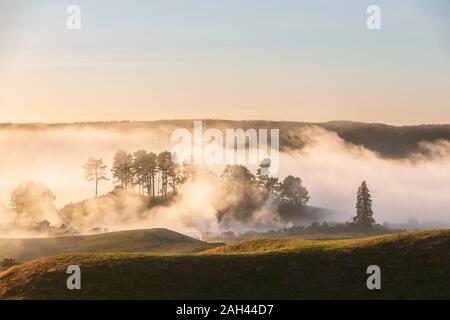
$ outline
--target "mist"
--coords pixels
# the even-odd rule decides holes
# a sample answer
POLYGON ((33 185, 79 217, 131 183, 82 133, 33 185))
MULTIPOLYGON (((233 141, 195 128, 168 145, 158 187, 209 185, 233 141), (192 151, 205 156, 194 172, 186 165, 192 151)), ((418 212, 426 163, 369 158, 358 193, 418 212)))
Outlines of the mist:
MULTIPOLYGON (((414 218, 421 222, 428 221, 439 223, 443 226, 450 225, 450 172, 449 168, 450 146, 449 141, 424 142, 419 145, 422 151, 401 159, 389 159, 361 146, 356 146, 341 139, 336 133, 314 126, 308 126, 297 132, 305 142, 302 148, 280 154, 280 166, 278 174, 280 180, 290 174, 301 177, 311 197, 308 205, 331 209, 333 213, 326 220, 339 222, 350 221, 355 212, 356 191, 362 180, 367 181, 373 200, 374 217, 378 223, 387 222, 399 223, 414 218)), ((171 150, 170 132, 167 128, 126 130, 98 129, 91 127, 85 128, 23 129, 0 129, 0 147, 3 151, 0 160, 0 224, 16 223, 13 213, 9 207, 11 191, 30 180, 45 184, 54 194, 56 207, 60 208, 67 204, 92 198, 94 194, 94 185, 85 180, 82 166, 89 157, 102 158, 110 170, 114 153, 120 148, 132 152, 142 148, 157 153, 165 149, 171 150)), ((195 236, 207 231, 212 232, 280 229, 291 225, 280 220, 269 202, 253 213, 246 222, 237 221, 231 213, 219 222, 216 214, 238 199, 228 196, 226 190, 219 190, 212 180, 204 177, 181 186, 178 194, 170 204, 149 209, 145 209, 141 199, 128 195, 119 195, 122 207, 117 211, 117 203, 107 199, 100 203, 88 200, 83 203, 81 212, 76 211, 69 217, 57 217, 52 209, 38 219, 45 218, 56 226, 67 221, 86 234, 93 228, 104 228, 110 231, 156 227, 164 227, 195 236)), ((109 172, 109 181, 100 182, 100 194, 105 194, 113 189, 114 182, 109 172)))
POLYGON ((350 220, 354 214, 357 189, 363 179, 367 181, 373 200, 374 216, 378 222, 402 222, 413 217, 419 221, 434 221, 449 225, 450 219, 450 143, 446 141, 440 141, 433 143, 421 143, 420 147, 426 152, 413 153, 409 157, 402 159, 387 159, 368 149, 345 142, 334 133, 317 127, 312 127, 303 130, 302 134, 308 137, 308 142, 302 150, 289 153, 282 156, 280 171, 282 176, 290 172, 301 177, 305 185, 310 192, 312 205, 334 209, 336 213, 335 219, 339 221, 350 220))

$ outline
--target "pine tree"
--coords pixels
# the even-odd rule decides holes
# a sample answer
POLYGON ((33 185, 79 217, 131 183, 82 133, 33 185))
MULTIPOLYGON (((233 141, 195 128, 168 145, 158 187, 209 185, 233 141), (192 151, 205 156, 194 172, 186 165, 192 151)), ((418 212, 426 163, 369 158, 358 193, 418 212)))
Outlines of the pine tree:
POLYGON ((147 151, 143 150, 139 150, 133 153, 132 166, 132 171, 134 179, 134 183, 138 185, 139 188, 138 193, 140 194, 144 192, 144 188, 145 184, 148 179, 148 171, 146 165, 146 161, 148 156, 147 151))
POLYGON ((357 192, 356 215, 353 219, 354 223, 362 227, 371 227, 375 222, 373 216, 372 205, 372 201, 370 193, 365 180, 363 181, 357 192))
POLYGON ((99 181, 105 180, 109 180, 106 177, 106 170, 107 166, 103 164, 103 160, 101 159, 89 158, 85 165, 83 167, 85 170, 85 174, 86 180, 91 181, 95 181, 95 195, 97 198, 98 194, 98 187, 99 181))
POLYGON ((117 181, 121 184, 121 188, 127 190, 129 185, 133 180, 133 170, 132 166, 133 162, 132 163, 133 158, 132 155, 123 150, 120 150, 115 154, 112 169, 113 178, 117 179, 117 181))

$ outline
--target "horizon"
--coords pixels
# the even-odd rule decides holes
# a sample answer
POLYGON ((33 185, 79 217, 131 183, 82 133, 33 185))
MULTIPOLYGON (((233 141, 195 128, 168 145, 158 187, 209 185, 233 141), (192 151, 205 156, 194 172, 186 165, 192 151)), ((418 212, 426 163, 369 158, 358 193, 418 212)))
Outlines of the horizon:
POLYGON ((381 125, 393 127, 409 127, 432 126, 450 126, 450 121, 447 123, 412 123, 398 124, 382 122, 373 122, 353 120, 329 120, 317 122, 294 120, 277 120, 255 119, 236 119, 214 118, 172 118, 170 119, 140 120, 132 120, 128 119, 116 120, 104 120, 82 121, 56 122, 0 122, 0 126, 9 125, 72 125, 81 124, 120 123, 155 123, 160 122, 183 121, 213 121, 236 122, 255 122, 281 123, 312 124, 310 125, 333 123, 346 123, 372 125, 381 125))

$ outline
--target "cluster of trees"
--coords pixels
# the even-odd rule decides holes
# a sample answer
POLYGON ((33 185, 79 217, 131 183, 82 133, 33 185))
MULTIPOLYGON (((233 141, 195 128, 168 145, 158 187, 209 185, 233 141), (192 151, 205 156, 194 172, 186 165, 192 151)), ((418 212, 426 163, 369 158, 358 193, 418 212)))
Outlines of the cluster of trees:
MULTIPOLYGON (((308 191, 303 185, 301 178, 290 175, 281 181, 277 178, 269 175, 270 161, 263 161, 254 174, 247 167, 240 165, 227 165, 219 175, 204 168, 188 165, 178 165, 172 161, 171 152, 165 151, 157 154, 140 149, 132 154, 120 149, 114 156, 111 172, 116 184, 115 188, 135 192, 141 195, 145 195, 152 199, 156 197, 160 200, 168 200, 176 193, 179 185, 202 175, 222 190, 224 195, 231 197, 228 207, 222 208, 218 213, 217 217, 220 223, 225 216, 230 214, 238 221, 248 221, 254 212, 270 201, 274 208, 283 219, 283 212, 302 214, 302 210, 306 207, 310 198, 308 191)), ((50 212, 57 212, 54 204, 55 196, 44 184, 29 182, 14 189, 11 195, 10 205, 22 220, 36 220, 44 217, 50 212)), ((371 229, 376 224, 373 215, 371 194, 364 180, 357 191, 356 214, 351 225, 363 229, 371 229)), ((87 181, 95 181, 95 195, 98 196, 98 183, 107 179, 107 166, 103 164, 103 160, 90 158, 84 166, 87 181)), ((310 231, 329 229, 328 225, 312 225, 310 231)))
POLYGON ((254 174, 244 166, 236 165, 227 165, 220 176, 221 186, 235 199, 240 199, 230 206, 219 212, 219 221, 227 211, 233 210, 241 220, 251 217, 251 212, 261 207, 269 200, 278 207, 278 211, 289 210, 298 211, 308 204, 309 198, 308 190, 304 187, 300 178, 289 175, 282 181, 275 177, 268 175, 270 165, 270 161, 263 161, 260 166, 254 174))
MULTIPOLYGON (((167 199, 169 193, 168 189, 171 188, 171 193, 175 194, 177 190, 177 185, 182 177, 178 171, 181 168, 172 161, 171 152, 165 151, 157 154, 143 150, 138 150, 132 154, 120 149, 114 156, 111 172, 113 177, 117 183, 115 188, 120 189, 136 191, 140 194, 145 194, 152 198, 160 195, 163 199, 167 199)), ((100 181, 107 180, 106 175, 107 166, 104 165, 102 159, 90 158, 83 167, 88 181, 95 181, 95 195, 98 196, 98 185, 100 181)))
MULTIPOLYGON (((236 219, 244 221, 250 218, 253 211, 261 207, 270 199, 276 206, 281 216, 285 213, 299 212, 307 205, 310 198, 308 191, 303 185, 301 178, 289 175, 282 181, 275 177, 269 175, 270 169, 270 159, 263 160, 255 174, 243 165, 227 165, 219 176, 208 170, 209 179, 216 181, 227 194, 235 199, 232 204, 218 213, 219 222, 227 212, 233 211, 236 219)), ((116 189, 130 190, 142 195, 146 195, 150 198, 158 197, 165 200, 177 193, 177 186, 195 177, 200 171, 205 172, 192 165, 179 165, 172 161, 172 154, 166 150, 158 154, 144 150, 139 150, 133 153, 129 153, 123 150, 119 150, 115 153, 111 170, 112 176, 116 182, 116 189)), ((371 195, 364 180, 357 191, 356 215, 353 220, 354 225, 369 228, 374 225, 371 195)), ((106 173, 107 168, 102 159, 90 158, 84 166, 87 181, 95 181, 95 195, 98 196, 98 185, 101 180, 108 180, 106 173)))
MULTIPOLYGON (((111 172, 117 184, 114 188, 136 191, 140 194, 146 194, 150 197, 161 196, 166 199, 169 194, 176 194, 178 185, 198 175, 198 169, 191 165, 179 165, 172 161, 172 154, 166 150, 158 154, 140 149, 132 154, 120 149, 114 156, 111 172)), ((227 165, 219 177, 220 182, 225 189, 233 194, 239 194, 242 200, 252 206, 253 202, 265 201, 270 198, 282 204, 294 206, 305 206, 309 200, 308 190, 302 185, 302 179, 290 175, 280 182, 278 178, 269 176, 270 161, 266 160, 261 163, 255 175, 244 165, 227 165)), ((103 164, 103 159, 89 158, 84 167, 87 181, 95 181, 95 195, 98 196, 98 185, 101 180, 108 180, 106 174, 107 166, 103 164)), ((208 172, 209 176, 214 176, 213 172, 208 172)))
MULTIPOLYGON (((309 200, 308 190, 302 185, 302 181, 299 177, 289 176, 282 181, 269 175, 270 160, 263 160, 255 174, 246 167, 241 165, 227 165, 219 176, 214 173, 189 164, 179 165, 172 160, 171 152, 165 151, 157 154, 143 150, 139 150, 133 153, 129 153, 123 150, 115 152, 111 171, 116 183, 115 189, 130 190, 152 198, 158 197, 164 200, 176 194, 178 185, 196 177, 200 174, 205 175, 212 181, 216 181, 223 190, 237 201, 219 213, 219 219, 227 212, 233 210, 240 219, 244 220, 256 209, 262 206, 267 200, 271 200, 279 206, 281 210, 294 210, 306 206, 309 200)), ((95 195, 98 196, 98 185, 100 181, 107 180, 107 168, 101 159, 90 158, 83 167, 88 181, 95 181, 95 195)))
MULTIPOLYGON (((373 217, 372 202, 370 193, 366 183, 364 180, 357 191, 356 214, 352 222, 339 223, 315 222, 309 225, 297 225, 287 228, 275 230, 271 230, 264 232, 248 231, 237 236, 231 231, 225 232, 220 234, 206 233, 205 238, 215 241, 230 241, 254 239, 268 237, 303 236, 320 234, 329 235, 333 234, 340 235, 346 234, 349 235, 358 235, 362 234, 377 235, 406 231, 401 229, 391 229, 387 223, 381 225, 376 223, 373 217)), ((299 181, 295 177, 291 177, 287 180, 283 181, 283 184, 292 185, 296 185, 299 181)), ((291 188, 282 188, 282 194, 291 188)), ((289 198, 293 201, 298 196, 294 196, 289 198)), ((307 199, 304 197, 300 197, 301 201, 307 199)), ((300 202, 295 202, 299 205, 305 205, 300 202)), ((295 207, 291 207, 290 210, 295 210, 295 207)))
POLYGON ((278 207, 279 211, 290 209, 297 211, 306 206, 309 200, 309 194, 306 188, 304 187, 300 178, 289 175, 282 181, 275 177, 270 176, 268 168, 270 165, 270 161, 263 161, 254 175, 247 167, 240 165, 227 165, 220 176, 219 180, 222 188, 227 191, 227 194, 238 200, 228 207, 219 212, 219 222, 227 212, 233 211, 235 219, 244 221, 250 218, 252 212, 261 207, 269 200, 278 207))

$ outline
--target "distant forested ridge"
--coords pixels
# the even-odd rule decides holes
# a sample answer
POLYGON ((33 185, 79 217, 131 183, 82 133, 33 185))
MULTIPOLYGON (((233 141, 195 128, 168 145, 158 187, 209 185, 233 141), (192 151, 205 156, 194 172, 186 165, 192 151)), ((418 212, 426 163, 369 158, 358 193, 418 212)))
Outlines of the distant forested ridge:
MULTIPOLYGON (((246 129, 250 128, 259 129, 280 129, 280 147, 282 151, 289 151, 300 150, 309 142, 303 135, 301 130, 312 126, 316 126, 335 133, 346 142, 367 148, 383 157, 397 159, 406 158, 414 154, 420 154, 426 156, 429 150, 420 146, 422 142, 450 141, 450 124, 432 125, 397 126, 373 123, 365 123, 345 121, 336 121, 321 123, 291 122, 283 121, 265 121, 253 120, 249 121, 215 120, 208 119, 203 121, 203 130, 210 128, 223 129, 235 129, 239 128, 246 129)), ((170 140, 170 132, 176 128, 185 128, 189 130, 193 128, 193 119, 190 120, 129 121, 95 122, 87 122, 46 124, 42 123, 20 124, 4 123, 0 125, 0 130, 40 130, 66 128, 88 128, 106 130, 116 130, 126 132, 131 132, 135 130, 154 130, 161 131, 162 139, 170 140)))

